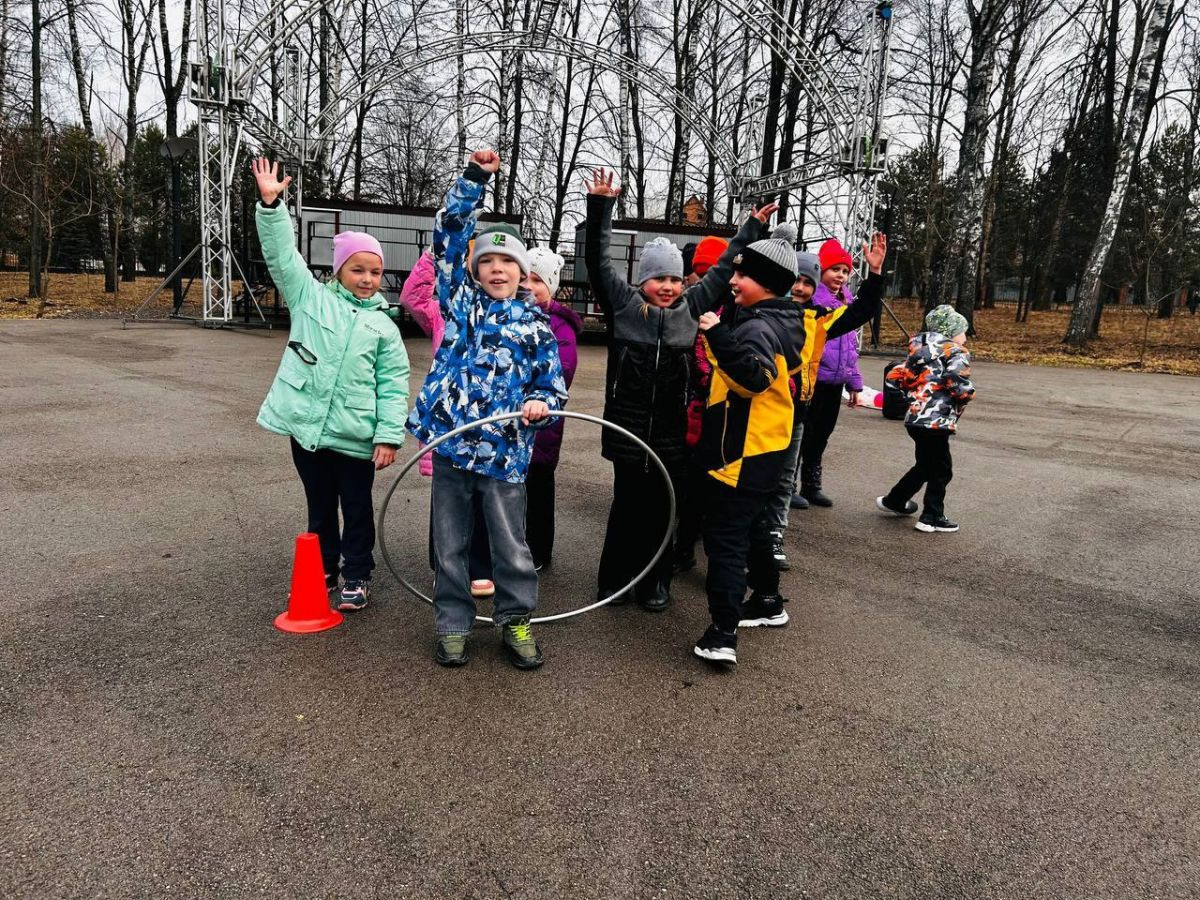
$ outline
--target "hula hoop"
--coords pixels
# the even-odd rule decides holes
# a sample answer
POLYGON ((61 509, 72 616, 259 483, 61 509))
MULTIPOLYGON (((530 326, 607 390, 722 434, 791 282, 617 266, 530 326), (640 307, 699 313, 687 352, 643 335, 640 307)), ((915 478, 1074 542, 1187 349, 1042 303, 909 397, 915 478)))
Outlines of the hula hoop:
MULTIPOLYGON (((630 439, 648 453, 662 475, 666 484, 669 502, 668 526, 662 542, 648 564, 626 586, 607 597, 572 611, 551 615, 530 618, 532 623, 559 621, 599 608, 628 592, 651 571, 668 548, 673 534, 676 509, 675 495, 668 470, 656 453, 642 440, 624 428, 602 418, 583 413, 564 411, 550 412, 551 417, 572 418, 590 422, 615 431, 630 439)), ((384 497, 377 520, 380 549, 386 566, 393 576, 414 596, 432 605, 434 600, 422 592, 399 573, 391 558, 386 541, 385 518, 390 501, 396 489, 405 476, 417 462, 447 440, 482 426, 523 417, 523 411, 498 414, 462 425, 440 436, 427 444, 404 464, 384 497)), ((476 620, 493 624, 492 617, 476 615, 476 620)))

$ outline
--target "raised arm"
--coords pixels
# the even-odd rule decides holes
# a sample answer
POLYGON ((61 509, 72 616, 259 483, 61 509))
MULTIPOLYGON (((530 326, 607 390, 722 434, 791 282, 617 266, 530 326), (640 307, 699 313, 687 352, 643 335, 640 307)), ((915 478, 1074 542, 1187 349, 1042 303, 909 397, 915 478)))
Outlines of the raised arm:
POLYGON ((700 281, 684 293, 684 298, 696 317, 707 311, 715 310, 721 306, 730 292, 729 282, 733 272, 733 260, 750 244, 767 235, 767 220, 778 208, 778 204, 770 203, 754 210, 731 240, 726 250, 700 281))
POLYGON ((862 245, 869 270, 868 276, 860 286, 858 294, 853 303, 838 309, 828 327, 828 337, 831 339, 855 330, 871 320, 881 307, 884 281, 882 274, 882 265, 886 256, 887 244, 886 234, 877 233, 873 235, 871 243, 862 245))
POLYGON ((484 196, 487 182, 500 166, 499 157, 491 150, 477 150, 472 156, 462 175, 458 177, 448 192, 442 207, 435 216, 432 246, 436 275, 436 294, 443 316, 447 315, 449 302, 467 276, 467 256, 484 196))
POLYGON ((613 174, 602 168, 593 171, 592 182, 584 182, 588 192, 586 211, 585 248, 585 262, 591 287, 596 301, 602 307, 611 324, 613 312, 635 299, 637 292, 612 267, 610 253, 612 211, 621 189, 613 187, 613 174))
POLYGON ((281 198, 292 180, 290 175, 280 181, 278 163, 271 163, 263 157, 252 161, 251 167, 259 190, 261 202, 256 206, 255 221, 264 257, 273 281, 291 311, 299 311, 320 286, 309 270, 307 263, 296 247, 295 234, 290 213, 281 198))

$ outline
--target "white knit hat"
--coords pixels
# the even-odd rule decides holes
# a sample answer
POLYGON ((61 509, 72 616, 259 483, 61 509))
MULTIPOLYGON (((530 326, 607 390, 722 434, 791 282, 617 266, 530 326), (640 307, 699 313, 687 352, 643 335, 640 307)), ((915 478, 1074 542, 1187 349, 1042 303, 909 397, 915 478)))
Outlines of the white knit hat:
POLYGON ((528 251, 529 268, 531 273, 536 273, 548 287, 552 298, 556 295, 559 289, 561 272, 565 264, 565 259, 559 254, 547 248, 538 247, 528 251))

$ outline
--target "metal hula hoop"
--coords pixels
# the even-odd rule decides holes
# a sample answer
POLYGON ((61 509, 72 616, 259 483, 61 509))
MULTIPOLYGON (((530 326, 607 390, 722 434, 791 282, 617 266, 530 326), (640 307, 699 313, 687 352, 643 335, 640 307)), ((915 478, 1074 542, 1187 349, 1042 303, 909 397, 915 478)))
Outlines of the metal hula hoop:
MULTIPOLYGON (((669 472, 660 458, 644 441, 624 428, 605 419, 588 414, 563 410, 549 413, 551 417, 575 418, 611 429, 630 439, 643 449, 653 461, 664 478, 669 500, 668 526, 662 542, 648 564, 626 586, 607 597, 575 610, 548 616, 533 617, 530 622, 537 623, 564 620, 601 607, 626 593, 651 572, 669 546, 674 530, 676 499, 669 472)), ((410 593, 432 605, 433 600, 418 589, 399 573, 390 556, 386 539, 385 520, 390 501, 397 487, 412 467, 423 457, 444 442, 463 433, 487 425, 522 417, 523 411, 498 414, 462 425, 438 437, 426 445, 403 465, 386 494, 379 511, 377 522, 380 549, 385 563, 390 572, 410 593)), ((492 617, 477 615, 476 620, 492 623, 492 617)))

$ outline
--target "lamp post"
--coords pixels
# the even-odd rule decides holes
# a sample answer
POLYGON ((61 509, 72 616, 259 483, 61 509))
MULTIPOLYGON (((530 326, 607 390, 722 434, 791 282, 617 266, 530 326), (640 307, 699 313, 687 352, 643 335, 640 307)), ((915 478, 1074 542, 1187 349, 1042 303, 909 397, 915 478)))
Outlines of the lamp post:
MULTIPOLYGON (((181 167, 183 158, 188 152, 197 150, 197 141, 195 137, 174 137, 166 139, 160 148, 160 154, 169 160, 171 165, 171 249, 172 271, 180 266, 182 252, 181 219, 181 167)), ((172 285, 173 302, 172 313, 177 314, 183 302, 181 279, 181 273, 176 272, 172 285)))

